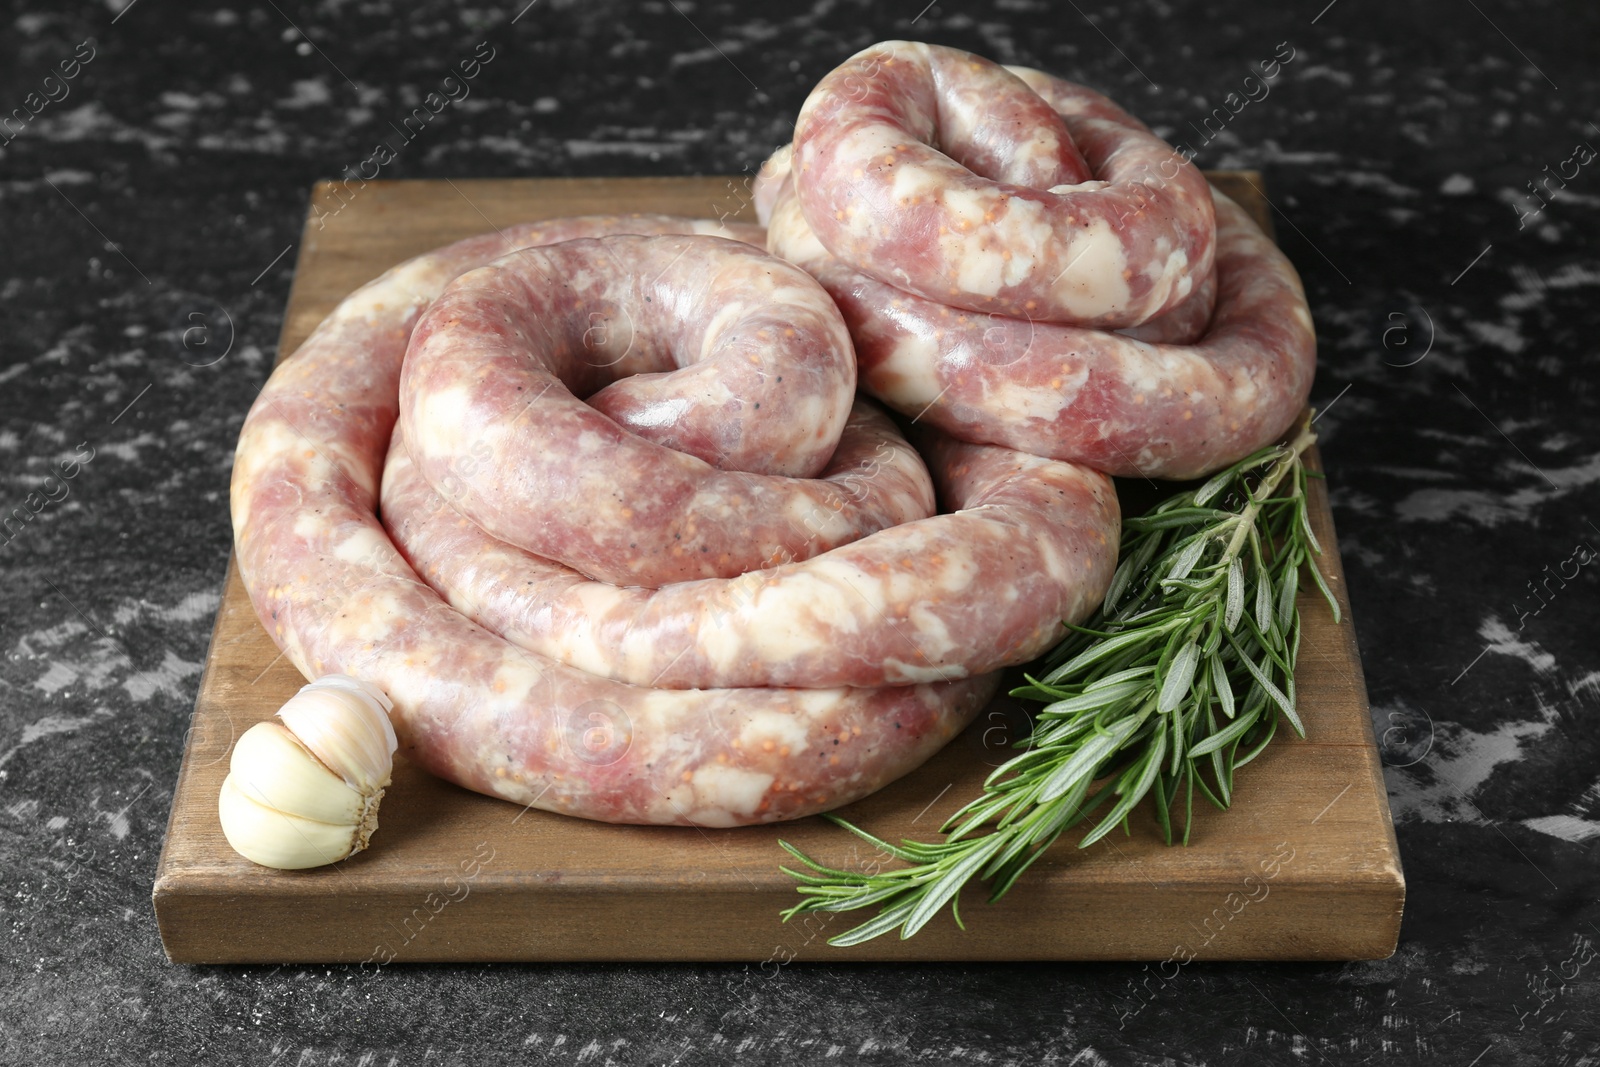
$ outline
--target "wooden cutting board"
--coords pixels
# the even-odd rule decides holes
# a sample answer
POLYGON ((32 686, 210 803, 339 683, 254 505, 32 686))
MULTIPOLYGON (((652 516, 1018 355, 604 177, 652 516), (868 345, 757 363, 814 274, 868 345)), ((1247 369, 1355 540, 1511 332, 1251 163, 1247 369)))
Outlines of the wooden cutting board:
MULTIPOLYGON (((1063 840, 995 907, 969 889, 962 931, 944 914, 910 941, 887 937, 844 950, 824 942, 870 915, 866 912, 779 922, 779 911, 797 899, 777 840, 784 837, 824 863, 845 867, 869 861, 872 850, 822 819, 736 830, 609 826, 531 810, 462 790, 400 762, 371 849, 332 867, 289 873, 255 866, 232 851, 221 833, 215 806, 233 740, 270 715, 304 682, 260 627, 232 562, 185 748, 152 899, 169 959, 183 963, 553 960, 726 960, 778 964, 794 960, 1366 959, 1388 957, 1396 946, 1405 891, 1329 509, 1321 482, 1312 482, 1312 514, 1330 583, 1344 605, 1344 622, 1336 627, 1322 601, 1303 594, 1304 636, 1299 676, 1305 742, 1285 731, 1263 756, 1240 772, 1230 813, 1198 803, 1192 845, 1167 848, 1148 816, 1082 852, 1063 840)), ((749 193, 742 178, 707 177, 383 182, 315 187, 280 341, 279 358, 291 353, 345 294, 405 258, 491 227, 548 217, 633 211, 749 219, 749 193)), ((1027 728, 1021 705, 1002 697, 961 737, 919 770, 842 813, 886 839, 933 836, 1027 728)), ((1234 172, 1210 177, 1270 228, 1259 174, 1234 172)))

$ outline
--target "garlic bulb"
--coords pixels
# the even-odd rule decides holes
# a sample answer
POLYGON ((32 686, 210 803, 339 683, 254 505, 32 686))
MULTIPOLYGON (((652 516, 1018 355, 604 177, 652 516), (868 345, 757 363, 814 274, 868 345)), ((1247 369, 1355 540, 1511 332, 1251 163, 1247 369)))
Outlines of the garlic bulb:
POLYGON ((257 864, 282 869, 300 869, 337 862, 366 847, 377 826, 378 805, 390 780, 397 739, 387 714, 393 702, 376 687, 340 673, 323 677, 301 688, 277 713, 281 722, 260 722, 240 736, 231 755, 230 770, 219 795, 219 816, 226 839, 235 850, 257 864))

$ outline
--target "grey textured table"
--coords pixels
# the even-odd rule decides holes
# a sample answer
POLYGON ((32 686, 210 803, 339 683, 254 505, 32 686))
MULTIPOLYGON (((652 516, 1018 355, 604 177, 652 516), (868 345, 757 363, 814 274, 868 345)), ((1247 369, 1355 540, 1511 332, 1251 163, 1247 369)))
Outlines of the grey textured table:
POLYGON ((100 5, 4 5, 0 33, 0 203, 0 512, 49 490, 38 516, 0 544, 0 1061, 314 1064, 847 1062, 1209 1064, 1314 1062, 1597 1063, 1600 1035, 1600 765, 1597 577, 1576 546, 1600 546, 1598 396, 1600 172, 1580 145, 1600 143, 1599 11, 1587 4, 1049 4, 1035 0, 885 4, 612 3, 221 5, 115 0, 100 5), (381 969, 178 967, 164 961, 149 908, 150 882, 229 545, 226 485, 238 423, 268 371, 310 183, 357 167, 461 60, 490 54, 465 99, 444 108, 381 169, 384 177, 717 173, 756 168, 818 77, 849 52, 886 37, 919 37, 1053 70, 1110 92, 1209 167, 1265 170, 1283 244, 1303 272, 1320 332, 1323 449, 1410 888, 1401 948, 1390 961, 1344 965, 1190 965, 1169 981, 1138 965, 846 966, 436 966, 381 969), (1260 62, 1292 51, 1267 95, 1205 123, 1260 62))

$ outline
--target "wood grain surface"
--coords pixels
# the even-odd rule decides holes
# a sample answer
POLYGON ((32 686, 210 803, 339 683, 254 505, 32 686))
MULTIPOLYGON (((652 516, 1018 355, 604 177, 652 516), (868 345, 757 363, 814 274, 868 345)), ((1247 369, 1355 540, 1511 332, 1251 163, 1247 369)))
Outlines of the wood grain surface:
MULTIPOLYGON (((1372 959, 1394 952, 1405 888, 1326 493, 1314 480, 1310 498, 1325 571, 1345 610, 1338 626, 1321 600, 1303 592, 1304 637, 1298 677, 1306 741, 1284 730, 1265 754, 1239 773, 1231 812, 1198 803, 1192 844, 1167 848, 1147 813, 1086 851, 1064 839, 996 906, 970 889, 963 909, 964 933, 944 914, 909 941, 890 936, 844 950, 824 943, 870 914, 818 915, 782 924, 778 912, 795 900, 793 882, 779 870, 781 837, 834 867, 880 862, 865 844, 820 819, 734 830, 608 826, 530 810, 463 790, 399 762, 372 846, 343 864, 288 873, 255 866, 230 850, 217 823, 216 800, 235 738, 269 716, 304 682, 260 627, 232 561, 184 753, 152 896, 169 959, 184 963, 559 960, 733 960, 777 965, 794 960, 997 960, 1372 959)), ((742 179, 709 177, 371 182, 360 188, 315 187, 280 341, 279 358, 292 352, 344 295, 403 259, 486 229, 539 218, 634 211, 749 219, 749 195, 742 179)), ((962 736, 919 770, 842 813, 884 838, 933 838, 941 822, 971 797, 1027 726, 1022 705, 1002 697, 962 736)), ((1272 231, 1259 174, 1227 171, 1210 177, 1272 231)))

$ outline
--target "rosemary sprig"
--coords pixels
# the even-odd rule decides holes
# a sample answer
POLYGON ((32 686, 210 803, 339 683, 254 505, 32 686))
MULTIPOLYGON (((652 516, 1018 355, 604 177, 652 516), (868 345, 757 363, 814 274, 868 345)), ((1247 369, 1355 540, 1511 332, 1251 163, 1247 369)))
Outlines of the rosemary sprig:
MULTIPOLYGON (((1182 802, 1184 843, 1188 843, 1195 789, 1221 810, 1230 806, 1235 772, 1258 755, 1275 735, 1280 717, 1302 738, 1305 730, 1296 711, 1294 673, 1301 632, 1296 600, 1301 566, 1321 551, 1308 517, 1304 453, 1316 439, 1307 421, 1290 442, 1262 450, 1124 524, 1120 561, 1100 610, 1084 626, 1077 626, 1012 695, 1046 703, 1021 751, 988 776, 983 791, 941 826, 945 842, 890 844, 836 816, 827 817, 907 866, 877 871, 849 871, 822 866, 785 841, 780 843, 806 870, 782 869, 797 880, 800 899, 782 918, 813 911, 842 912, 878 905, 878 916, 829 940, 833 946, 854 945, 899 928, 902 940, 915 934, 948 903, 959 926, 959 890, 974 878, 988 883, 993 904, 1056 839, 1106 802, 1111 806, 1078 845, 1085 848, 1127 821, 1132 809, 1153 792, 1155 813, 1168 844, 1173 840, 1172 807, 1182 802)), ((1314 562, 1307 570, 1338 619, 1339 606, 1314 562)))

